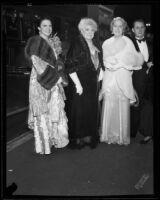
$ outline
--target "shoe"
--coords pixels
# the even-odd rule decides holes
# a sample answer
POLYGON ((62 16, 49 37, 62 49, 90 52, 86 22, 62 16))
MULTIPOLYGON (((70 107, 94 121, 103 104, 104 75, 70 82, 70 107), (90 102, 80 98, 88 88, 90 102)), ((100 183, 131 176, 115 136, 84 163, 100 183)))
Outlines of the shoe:
POLYGON ((70 149, 81 149, 86 145, 83 143, 70 142, 68 146, 66 146, 70 149))
POLYGON ((83 143, 79 143, 77 144, 76 145, 76 149, 81 149, 85 147, 85 144, 83 143))
POLYGON ((149 138, 145 140, 145 138, 139 142, 141 143, 139 144, 146 144, 150 142, 151 140, 152 142, 152 137, 147 137, 149 138))
POLYGON ((10 186, 7 187, 6 191, 6 195, 11 196, 12 196, 15 191, 16 191, 17 187, 16 183, 13 182, 10 186))
POLYGON ((70 149, 77 149, 77 144, 74 142, 70 142, 67 147, 70 149))
POLYGON ((96 141, 92 141, 89 145, 91 149, 95 149, 98 145, 98 142, 96 141))

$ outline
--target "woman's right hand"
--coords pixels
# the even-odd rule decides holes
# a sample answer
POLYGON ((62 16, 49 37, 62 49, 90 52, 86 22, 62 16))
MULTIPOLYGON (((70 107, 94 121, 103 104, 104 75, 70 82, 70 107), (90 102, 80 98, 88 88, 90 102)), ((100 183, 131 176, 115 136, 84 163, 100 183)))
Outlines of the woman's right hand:
POLYGON ((77 92, 80 96, 83 92, 83 86, 82 88, 81 84, 77 84, 75 85, 76 89, 76 94, 77 92))

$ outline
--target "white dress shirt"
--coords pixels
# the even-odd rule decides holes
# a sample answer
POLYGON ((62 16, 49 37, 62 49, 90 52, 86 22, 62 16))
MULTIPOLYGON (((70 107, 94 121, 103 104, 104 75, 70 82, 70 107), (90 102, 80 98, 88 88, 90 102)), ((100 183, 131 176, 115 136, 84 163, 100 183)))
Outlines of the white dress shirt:
POLYGON ((136 40, 138 44, 140 51, 144 57, 145 62, 148 62, 149 56, 148 47, 146 41, 142 41, 140 42, 136 40))

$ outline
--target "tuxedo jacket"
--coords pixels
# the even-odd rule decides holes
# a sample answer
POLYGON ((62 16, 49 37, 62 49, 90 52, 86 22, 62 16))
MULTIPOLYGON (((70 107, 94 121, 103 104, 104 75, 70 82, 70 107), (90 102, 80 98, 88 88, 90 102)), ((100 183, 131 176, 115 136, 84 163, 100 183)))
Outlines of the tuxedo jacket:
MULTIPOLYGON (((150 41, 148 40, 146 40, 147 45, 148 49, 149 58, 148 61, 143 63, 141 70, 134 71, 133 74, 132 78, 133 80, 133 85, 138 94, 140 102, 141 104, 142 99, 143 99, 146 92, 147 85, 150 80, 152 71, 152 69, 150 69, 150 73, 148 75, 146 72, 148 68, 146 63, 151 61, 153 60, 153 56, 152 45, 150 41)), ((140 52, 140 49, 136 40, 136 38, 132 38, 132 40, 134 44, 137 51, 140 52)))

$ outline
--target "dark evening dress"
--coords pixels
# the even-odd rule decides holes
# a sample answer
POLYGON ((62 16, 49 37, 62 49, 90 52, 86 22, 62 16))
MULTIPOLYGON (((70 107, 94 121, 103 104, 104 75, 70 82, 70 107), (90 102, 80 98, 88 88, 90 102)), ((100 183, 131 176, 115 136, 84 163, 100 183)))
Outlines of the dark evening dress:
POLYGON ((100 46, 97 42, 93 41, 94 45, 96 49, 94 57, 90 52, 89 48, 85 40, 82 35, 79 35, 72 43, 68 52, 66 62, 66 70, 68 74, 76 72, 81 84, 83 88, 83 92, 82 95, 77 94, 75 86, 73 82, 69 76, 69 84, 66 91, 67 99, 67 103, 66 103, 68 119, 69 133, 69 137, 71 141, 78 138, 83 138, 89 136, 93 139, 97 140, 99 138, 98 131, 98 121, 99 123, 98 116, 99 112, 98 107, 99 109, 98 102, 98 96, 100 84, 98 81, 98 78, 101 68, 104 69, 102 58, 102 51, 100 46))

